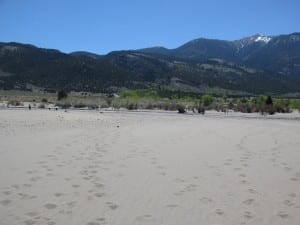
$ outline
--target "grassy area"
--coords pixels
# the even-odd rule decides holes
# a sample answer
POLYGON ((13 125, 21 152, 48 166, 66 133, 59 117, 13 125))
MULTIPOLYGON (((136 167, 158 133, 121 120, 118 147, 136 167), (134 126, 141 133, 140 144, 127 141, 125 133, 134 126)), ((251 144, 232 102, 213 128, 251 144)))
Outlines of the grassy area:
POLYGON ((130 90, 124 90, 116 95, 109 95, 98 93, 75 92, 67 93, 67 97, 59 100, 57 98, 57 93, 32 92, 24 91, 0 91, 0 101, 2 102, 6 101, 11 105, 18 105, 24 102, 30 102, 34 103, 34 106, 42 107, 46 107, 51 104, 59 107, 66 108, 72 107, 77 108, 83 108, 85 107, 93 109, 98 108, 106 108, 110 107, 117 108, 126 108, 130 110, 137 109, 150 109, 177 110, 184 113, 187 110, 191 110, 195 112, 203 113, 207 110, 213 109, 219 111, 225 111, 230 110, 251 113, 253 112, 268 113, 272 114, 277 112, 284 113, 290 112, 294 109, 300 109, 300 99, 278 98, 263 96, 243 97, 237 98, 222 96, 214 96, 210 94, 206 94, 202 95, 193 93, 186 93, 175 91, 156 88, 150 88, 152 89, 130 90))

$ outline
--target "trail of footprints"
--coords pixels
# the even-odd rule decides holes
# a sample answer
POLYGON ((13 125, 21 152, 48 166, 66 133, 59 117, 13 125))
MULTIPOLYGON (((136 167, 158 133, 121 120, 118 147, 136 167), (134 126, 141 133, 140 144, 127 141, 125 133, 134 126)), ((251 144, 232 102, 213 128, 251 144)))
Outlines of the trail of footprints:
MULTIPOLYGON (((64 180, 70 184, 74 190, 74 197, 78 196, 83 193, 76 192, 77 189, 80 189, 81 185, 87 185, 93 187, 88 192, 87 200, 100 199, 107 196, 104 190, 105 186, 101 182, 101 177, 97 175, 101 170, 104 171, 109 168, 102 167, 113 162, 107 162, 102 159, 107 152, 106 148, 108 145, 104 143, 102 144, 97 143, 97 140, 93 140, 97 144, 94 146, 85 146, 82 151, 74 153, 70 160, 61 161, 59 156, 65 154, 64 151, 68 151, 73 148, 74 143, 63 146, 58 146, 53 150, 53 154, 44 155, 47 160, 43 161, 37 161, 36 164, 37 168, 25 172, 28 176, 28 183, 22 184, 15 184, 9 187, 4 188, 0 194, 0 203, 1 207, 10 207, 19 204, 17 203, 24 200, 29 201, 33 201, 40 197, 32 194, 33 187, 42 183, 48 179, 55 179, 57 174, 59 174, 59 168, 68 167, 78 170, 79 177, 65 177, 64 180), (80 163, 75 163, 86 160, 92 162, 80 169, 80 163), (77 183, 72 183, 72 180, 80 181, 77 183), (22 189, 22 193, 18 191, 22 189)), ((75 201, 63 203, 59 199, 71 193, 56 192, 52 194, 54 197, 54 201, 45 203, 42 207, 47 210, 54 211, 60 214, 69 215, 73 213, 72 209, 77 206, 77 202, 75 201)), ((20 222, 18 224, 32 225, 37 224, 55 225, 57 223, 46 217, 41 212, 35 211, 33 212, 29 212, 24 215, 15 215, 15 220, 20 222)), ((106 220, 103 216, 95 219, 95 221, 88 222, 87 225, 99 225, 106 224, 106 220)), ((103 203, 109 210, 118 210, 119 205, 113 202, 108 201, 103 203)))
MULTIPOLYGON (((250 182, 247 178, 247 173, 242 171, 245 169, 251 164, 251 160, 255 159, 255 157, 259 158, 273 156, 269 160, 274 166, 278 166, 276 159, 280 159, 280 147, 275 138, 274 143, 275 146, 268 149, 264 152, 260 153, 252 152, 251 150, 247 149, 245 144, 247 137, 243 137, 238 145, 239 153, 241 153, 240 160, 240 167, 232 168, 234 172, 237 172, 240 179, 240 183, 248 186, 248 187, 252 186, 250 182)), ((248 198, 241 203, 246 207, 250 207, 255 206, 260 203, 255 199, 255 196, 259 194, 259 192, 253 188, 248 188, 247 192, 253 196, 254 198, 248 198)), ((290 207, 300 208, 300 206, 295 204, 293 200, 297 197, 296 193, 291 193, 287 195, 287 199, 283 200, 281 203, 283 206, 290 207)), ((255 218, 255 214, 249 210, 250 211, 245 211, 243 217, 248 220, 255 218)), ((286 211, 279 211, 276 216, 282 219, 286 219, 290 217, 286 211)), ((294 168, 288 167, 288 163, 282 162, 281 165, 286 172, 292 172, 294 168)), ((289 181, 296 182, 300 180, 300 172, 298 172, 293 174, 295 175, 289 179, 291 180, 289 181)), ((225 160, 224 165, 230 167, 233 163, 233 159, 229 158, 225 160)), ((208 199, 202 199, 205 201, 211 202, 211 199, 207 200, 208 199)), ((217 209, 216 211, 217 214, 221 215, 217 209)))
MULTIPOLYGON (((65 146, 57 146, 53 153, 45 156, 48 159, 44 161, 38 161, 36 164, 38 168, 26 171, 26 173, 29 177, 27 183, 21 184, 15 184, 2 190, 1 196, 0 205, 4 207, 10 207, 12 204, 22 200, 33 201, 39 197, 30 192, 32 187, 37 185, 45 179, 53 179, 56 175, 57 168, 66 167, 71 167, 78 170, 78 174, 80 177, 80 183, 72 183, 73 178, 65 176, 64 180, 70 184, 74 190, 75 197, 81 193, 76 190, 81 189, 81 184, 91 186, 88 192, 88 200, 101 199, 106 197, 105 187, 101 182, 101 177, 97 175, 110 169, 105 166, 114 162, 110 161, 105 161, 104 157, 107 152, 108 144, 104 143, 97 143, 96 139, 89 143, 96 142, 95 146, 84 146, 82 151, 74 153, 70 160, 65 161, 61 161, 59 156, 63 154, 66 149, 72 149, 72 143, 65 146), (79 167, 80 164, 75 162, 79 162, 87 160, 93 163, 83 167, 79 167), (25 192, 18 192, 22 189, 25 192)), ((246 220, 252 220, 256 215, 251 211, 252 207, 259 203, 254 197, 260 193, 256 189, 252 187, 245 171, 255 156, 251 150, 245 148, 246 137, 244 137, 238 145, 240 152, 240 166, 231 169, 236 173, 241 184, 245 185, 245 190, 251 197, 245 199, 241 203, 247 210, 244 211, 243 216, 246 220)), ((137 155, 147 160, 156 169, 158 174, 162 176, 166 176, 166 169, 160 164, 156 155, 146 146, 140 147, 133 145, 130 153, 124 160, 129 160, 137 155)), ((78 205, 76 201, 64 203, 68 206, 61 209, 61 205, 55 203, 68 194, 61 192, 56 192, 52 195, 59 200, 46 203, 42 206, 45 210, 56 211, 61 214, 68 215, 73 213, 73 209, 78 205)), ((57 224, 37 211, 26 213, 23 217, 19 215, 14 218, 26 225, 42 224, 53 225, 57 224)), ((194 183, 188 185, 183 178, 178 178, 173 181, 182 187, 174 195, 179 197, 187 193, 191 193, 197 190, 198 186, 194 183)), ((298 196, 296 193, 289 193, 286 199, 281 202, 282 206, 300 208, 295 201, 298 196)), ((293 168, 289 167, 287 163, 283 162, 280 164, 287 173, 294 173, 290 179, 291 183, 300 181, 300 172, 293 172, 293 168)), ((262 153, 261 157, 272 155, 269 161, 275 163, 275 158, 281 153, 276 146, 270 149, 270 152, 262 153)), ((106 217, 97 217, 85 225, 98 225, 107 224, 106 217)), ((103 200, 103 204, 112 211, 116 210, 120 207, 117 203, 103 200)), ((136 220, 142 222, 153 222, 154 218, 150 215, 145 215, 136 218, 136 220)), ((215 203, 213 199, 207 197, 203 197, 199 199, 203 204, 210 204, 215 203)), ((282 219, 289 218, 289 214, 283 210, 278 212, 276 216, 282 219)), ((231 158, 227 158, 224 162, 225 167, 232 167, 232 165, 236 165, 231 158)), ((217 216, 224 216, 226 212, 217 207, 214 212, 217 216)), ((215 176, 222 176, 222 172, 215 167, 211 166, 215 176)), ((179 207, 179 204, 171 203, 166 205, 166 207, 172 209, 179 207)), ((115 174, 115 177, 122 177, 123 173, 115 174)), ((127 166, 125 161, 120 166, 120 168, 127 166)), ((118 134, 115 134, 114 140, 118 139, 118 134)), ((197 180, 198 176, 193 179, 197 180)))

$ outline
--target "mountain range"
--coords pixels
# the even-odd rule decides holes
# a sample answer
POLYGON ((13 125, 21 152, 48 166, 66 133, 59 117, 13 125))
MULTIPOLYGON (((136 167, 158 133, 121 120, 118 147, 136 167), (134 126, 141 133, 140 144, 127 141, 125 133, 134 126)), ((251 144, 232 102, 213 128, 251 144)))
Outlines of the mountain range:
POLYGON ((258 34, 238 40, 232 41, 199 38, 186 43, 176 49, 169 49, 162 47, 154 47, 135 50, 117 51, 104 55, 81 51, 81 52, 64 53, 57 50, 40 48, 31 45, 11 42, 7 43, 0 43, 0 89, 30 89, 34 87, 44 90, 55 90, 103 92, 115 92, 123 88, 147 88, 158 85, 181 91, 200 93, 213 89, 229 93, 272 94, 280 94, 300 92, 300 32, 285 35, 267 36, 258 34))

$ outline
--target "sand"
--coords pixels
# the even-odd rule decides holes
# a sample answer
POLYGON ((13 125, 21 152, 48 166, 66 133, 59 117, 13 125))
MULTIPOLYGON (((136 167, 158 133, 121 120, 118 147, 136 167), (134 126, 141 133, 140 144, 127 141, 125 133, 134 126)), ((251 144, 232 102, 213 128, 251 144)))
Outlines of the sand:
POLYGON ((0 225, 7 225, 171 225, 241 225, 245 224, 262 225, 300 225, 300 120, 228 118, 157 113, 127 113, 71 112, 40 110, 0 110, 0 225))

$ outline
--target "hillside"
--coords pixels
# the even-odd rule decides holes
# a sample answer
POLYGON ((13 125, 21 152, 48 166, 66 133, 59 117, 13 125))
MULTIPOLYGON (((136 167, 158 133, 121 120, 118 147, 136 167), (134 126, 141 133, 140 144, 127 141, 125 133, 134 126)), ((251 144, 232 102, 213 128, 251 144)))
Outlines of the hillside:
POLYGON ((175 49, 171 49, 157 48, 157 47, 138 50, 141 52, 154 54, 171 56, 186 59, 197 61, 206 59, 217 58, 237 64, 241 64, 258 69, 270 71, 274 73, 279 73, 299 77, 300 75, 300 33, 291 33, 293 34, 274 36, 266 36, 258 34, 249 37, 234 41, 216 40, 201 38, 193 40, 175 49))
POLYGON ((52 89, 56 90, 60 89, 80 91, 90 91, 94 92, 99 91, 105 91, 124 86, 133 87, 140 87, 135 76, 112 65, 104 60, 80 55, 74 56, 60 52, 56 50, 43 49, 28 45, 24 45, 16 43, 11 43, 3 44, 0 44, 0 71, 2 72, 2 76, 0 76, 0 88, 7 89, 14 89, 12 88, 25 89, 30 85, 32 85, 48 89, 52 89))
POLYGON ((212 88, 216 89, 257 94, 282 94, 294 92, 300 92, 300 33, 294 33, 289 35, 271 36, 256 35, 234 41, 213 40, 201 38, 189 42, 175 49, 167 49, 163 47, 146 48, 132 51, 122 51, 112 52, 103 56, 88 52, 81 51, 68 54, 52 49, 44 49, 29 45, 17 43, 0 43, 0 89, 29 89, 33 86, 41 89, 56 90, 63 89, 67 90, 99 92, 114 92, 124 88, 145 88, 155 85, 163 85, 177 90, 191 92, 202 93, 212 88))

